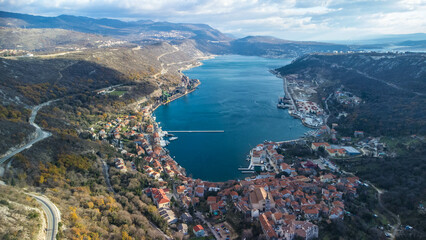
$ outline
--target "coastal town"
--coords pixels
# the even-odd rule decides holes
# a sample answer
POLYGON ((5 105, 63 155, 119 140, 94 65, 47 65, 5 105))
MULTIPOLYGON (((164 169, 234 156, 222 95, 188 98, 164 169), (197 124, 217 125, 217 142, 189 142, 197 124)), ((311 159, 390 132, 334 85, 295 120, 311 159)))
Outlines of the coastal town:
MULTIPOLYGON (((126 115, 117 116, 104 122, 99 122, 90 128, 92 139, 108 142, 122 156, 107 160, 108 165, 119 170, 120 174, 142 173, 149 177, 153 186, 144 188, 143 194, 152 199, 158 213, 174 231, 182 233, 186 237, 203 237, 221 239, 234 239, 239 238, 238 223, 245 222, 252 224, 257 224, 260 232, 251 234, 262 234, 268 239, 314 239, 319 237, 321 225, 328 224, 332 221, 343 221, 345 217, 353 214, 345 208, 347 202, 356 199, 359 194, 359 188, 366 188, 370 186, 354 175, 340 169, 336 161, 358 158, 364 156, 381 158, 388 154, 386 144, 382 143, 379 138, 366 137, 363 131, 355 131, 351 137, 338 132, 338 124, 327 125, 328 115, 327 100, 332 99, 341 104, 355 106, 361 103, 362 99, 343 89, 338 89, 320 104, 315 101, 318 83, 305 81, 295 74, 283 77, 285 97, 279 99, 278 108, 288 108, 290 115, 301 120, 304 125, 313 129, 298 139, 279 142, 265 141, 252 148, 247 157, 249 167, 237 169, 250 176, 243 179, 224 182, 211 182, 188 177, 184 168, 172 158, 166 146, 178 137, 163 130, 156 121, 153 113, 158 106, 166 104, 195 90, 201 81, 182 75, 181 83, 175 88, 171 90, 164 89, 159 97, 153 101, 141 103, 136 110, 126 115), (239 219, 232 219, 231 215, 238 215, 239 219)), ((103 89, 97 94, 109 94, 126 89, 118 87, 103 89)))
MULTIPOLYGON (((165 88, 156 97, 140 103, 134 108, 119 113, 103 114, 104 119, 89 126, 89 139, 102 142, 114 149, 114 154, 99 155, 104 165, 103 172, 109 192, 116 193, 118 184, 110 184, 118 178, 126 180, 135 176, 146 176, 149 180, 140 183, 140 188, 136 194, 147 202, 166 225, 166 230, 184 235, 184 239, 194 238, 226 240, 230 239, 251 238, 259 236, 263 239, 315 239, 320 237, 324 228, 343 221, 357 214, 352 205, 369 191, 370 196, 375 194, 376 188, 368 182, 362 180, 353 173, 341 169, 339 163, 363 157, 383 158, 391 154, 386 144, 378 137, 372 137, 360 130, 355 130, 351 134, 340 132, 338 123, 327 124, 329 111, 326 102, 331 99, 343 105, 356 106, 362 103, 362 99, 342 88, 337 89, 324 100, 325 105, 316 101, 316 85, 302 81, 299 76, 287 76, 284 81, 285 97, 279 99, 278 108, 289 108, 290 115, 301 119, 303 124, 311 128, 302 138, 286 141, 265 141, 258 144, 247 153, 248 167, 236 168, 248 177, 222 182, 212 182, 194 178, 172 157, 166 145, 178 138, 161 128, 153 113, 159 106, 167 104, 197 89, 200 84, 199 80, 182 75, 180 84, 173 89, 165 88), (249 226, 243 229, 241 225, 249 226)), ((120 98, 128 90, 128 86, 117 85, 94 91, 96 95, 114 95, 120 98)), ((372 223, 387 236, 391 236, 391 225, 382 223, 383 216, 374 213, 376 218, 381 219, 372 223)), ((168 240, 169 231, 166 236, 163 224, 162 229, 157 228, 168 240)), ((158 221, 151 224, 160 228, 158 221)))
MULTIPOLYGON (((249 152, 249 168, 244 169, 253 175, 243 179, 217 183, 188 177, 184 168, 173 159, 166 148, 166 141, 174 136, 161 129, 152 115, 155 105, 144 105, 133 114, 119 116, 106 122, 101 122, 91 128, 93 140, 108 141, 123 157, 108 160, 109 165, 118 169, 123 174, 139 171, 150 177, 157 187, 149 187, 143 190, 157 207, 158 212, 172 228, 186 236, 212 236, 218 239, 234 239, 238 236, 232 224, 227 221, 230 214, 238 214, 242 217, 241 221, 258 222, 263 234, 269 239, 313 239, 318 237, 319 231, 318 223, 341 219, 352 214, 345 209, 345 201, 356 198, 358 188, 368 186, 358 178, 341 170, 332 160, 357 157, 364 155, 379 157, 384 155, 386 147, 379 139, 364 137, 363 131, 356 131, 353 136, 341 136, 335 128, 335 123, 331 129, 326 126, 321 127, 308 136, 297 140, 282 142, 263 142, 249 152), (286 146, 308 146, 311 154, 307 157, 300 158, 285 157, 286 146), (330 143, 322 140, 331 139, 330 143)), ((171 99, 161 97, 160 101, 165 104, 171 99)))
MULTIPOLYGON (((319 103, 318 99, 317 88, 324 83, 324 80, 317 80, 313 81, 307 80, 297 74, 293 74, 282 76, 278 72, 273 72, 278 77, 283 79, 284 97, 280 97, 278 100, 277 108, 288 109, 289 114, 294 117, 300 119, 305 126, 316 129, 326 125, 329 116, 328 101, 332 99, 337 101, 340 104, 353 107, 359 105, 362 101, 362 99, 347 91, 343 91, 343 86, 330 95, 326 98, 322 98, 321 100, 324 104, 319 103), (321 105, 325 106, 324 110, 321 105)), ((340 116, 346 116, 346 112, 342 112, 340 116)))
MULTIPOLYGON (((327 118, 327 115, 324 111, 314 100, 316 96, 316 88, 318 83, 306 81, 300 78, 296 75, 288 75, 283 77, 284 93, 285 93, 284 97, 279 98, 277 106, 279 108, 288 109, 289 114, 294 117, 300 119, 305 126, 312 128, 318 128, 324 124, 327 118)), ((282 77, 280 75, 276 73, 278 77, 282 77)))
POLYGON ((5 1, 0 10, 0 68, 2 79, 0 88, 0 239, 147 240, 365 240, 426 240, 426 34, 425 27, 426 1, 184 1, 74 1, 5 1))

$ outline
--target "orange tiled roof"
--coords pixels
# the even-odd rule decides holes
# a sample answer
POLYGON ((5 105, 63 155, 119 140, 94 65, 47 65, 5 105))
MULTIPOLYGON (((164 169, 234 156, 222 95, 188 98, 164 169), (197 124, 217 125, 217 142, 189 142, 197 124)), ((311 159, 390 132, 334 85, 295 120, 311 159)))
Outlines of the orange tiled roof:
POLYGON ((193 229, 196 233, 197 232, 205 229, 200 225, 197 225, 193 227, 193 229))
POLYGON ((329 147, 330 145, 330 144, 326 142, 319 142, 315 143, 311 143, 316 147, 324 146, 329 147))
POLYGON ((265 214, 261 214, 263 215, 260 215, 259 219, 261 223, 262 228, 269 238, 278 238, 278 237, 272 226, 267 218, 265 214))

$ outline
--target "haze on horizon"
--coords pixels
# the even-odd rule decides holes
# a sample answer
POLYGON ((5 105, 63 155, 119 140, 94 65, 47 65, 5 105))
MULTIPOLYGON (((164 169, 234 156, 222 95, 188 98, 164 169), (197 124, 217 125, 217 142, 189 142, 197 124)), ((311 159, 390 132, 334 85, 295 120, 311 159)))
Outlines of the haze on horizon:
POLYGON ((265 35, 292 40, 320 40, 325 41, 338 40, 343 41, 358 40, 386 34, 399 34, 422 33, 426 32, 426 0, 285 0, 276 1, 272 0, 158 0, 77 0, 73 1, 65 0, 0 0, 0 10, 14 12, 46 16, 55 16, 64 14, 97 18, 112 18, 130 21, 135 20, 148 19, 156 21, 164 21, 185 23, 205 23, 224 32, 239 37, 250 35, 265 35))

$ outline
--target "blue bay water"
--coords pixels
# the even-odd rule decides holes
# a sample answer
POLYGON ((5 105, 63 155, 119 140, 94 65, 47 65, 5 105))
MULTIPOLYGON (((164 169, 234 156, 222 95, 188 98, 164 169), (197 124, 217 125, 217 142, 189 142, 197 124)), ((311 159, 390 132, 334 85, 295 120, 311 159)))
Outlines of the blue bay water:
POLYGON ((241 167, 248 167, 246 157, 252 147, 266 140, 277 141, 294 139, 303 135, 308 129, 302 125, 300 121, 291 117, 286 110, 276 108, 278 97, 283 95, 283 82, 268 71, 290 63, 291 59, 269 59, 257 57, 233 55, 226 55, 204 61, 202 66, 185 71, 186 75, 192 78, 200 79, 201 84, 196 91, 164 106, 160 106, 155 112, 157 120, 165 131, 172 130, 224 130, 224 133, 175 133, 179 139, 171 142, 167 147, 170 151, 170 155, 187 170, 187 175, 209 181, 223 181, 245 177, 236 168, 241 167))

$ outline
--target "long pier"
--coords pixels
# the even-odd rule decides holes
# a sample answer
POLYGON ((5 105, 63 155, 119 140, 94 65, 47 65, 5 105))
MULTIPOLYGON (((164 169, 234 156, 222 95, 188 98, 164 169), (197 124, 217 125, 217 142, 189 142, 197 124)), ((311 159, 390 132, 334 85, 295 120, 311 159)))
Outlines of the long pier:
POLYGON ((166 131, 169 133, 224 133, 224 130, 175 130, 177 131, 172 130, 170 131, 166 131))
POLYGON ((241 167, 237 169, 240 171, 250 171, 254 169, 241 167))
POLYGON ((293 109, 297 109, 296 106, 295 102, 293 98, 288 89, 288 83, 286 78, 284 77, 282 77, 283 81, 283 85, 284 89, 285 97, 290 99, 293 107, 295 108, 293 109))

